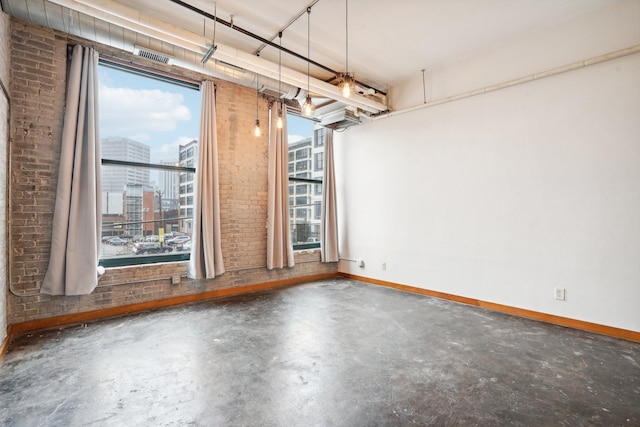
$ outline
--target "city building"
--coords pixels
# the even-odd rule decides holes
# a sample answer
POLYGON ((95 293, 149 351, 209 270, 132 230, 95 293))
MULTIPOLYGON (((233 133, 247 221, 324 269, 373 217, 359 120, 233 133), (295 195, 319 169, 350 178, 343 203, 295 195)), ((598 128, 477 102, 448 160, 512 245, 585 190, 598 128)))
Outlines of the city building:
MULTIPOLYGON (((179 177, 179 198, 180 220, 180 232, 190 235, 192 233, 193 221, 193 213, 195 206, 194 198, 195 178, 195 174, 190 172, 180 172, 179 177)), ((179 166, 184 167, 195 168, 198 157, 198 140, 193 140, 187 144, 179 146, 179 166)))
MULTIPOLYGON (((101 139, 101 145, 102 157, 106 159, 145 163, 149 163, 150 159, 150 149, 149 145, 130 139, 122 137, 109 137, 101 139)), ((114 166, 104 165, 102 173, 102 191, 106 193, 123 192, 128 184, 138 185, 148 185, 150 181, 150 174, 148 169, 144 168, 114 166)))

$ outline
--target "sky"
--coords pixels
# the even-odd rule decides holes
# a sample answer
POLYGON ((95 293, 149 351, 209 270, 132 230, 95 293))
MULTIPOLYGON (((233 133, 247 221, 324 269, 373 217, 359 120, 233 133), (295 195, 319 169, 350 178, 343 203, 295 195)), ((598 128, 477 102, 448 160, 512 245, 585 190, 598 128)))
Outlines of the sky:
MULTIPOLYGON (((147 144, 151 147, 151 163, 157 163, 163 160, 178 160, 178 146, 199 138, 200 106, 201 100, 199 91, 117 70, 100 65, 99 70, 100 91, 99 95, 100 103, 100 138, 112 137, 124 137, 147 144)), ((314 123, 309 120, 289 115, 287 124, 290 143, 312 135, 314 123)))

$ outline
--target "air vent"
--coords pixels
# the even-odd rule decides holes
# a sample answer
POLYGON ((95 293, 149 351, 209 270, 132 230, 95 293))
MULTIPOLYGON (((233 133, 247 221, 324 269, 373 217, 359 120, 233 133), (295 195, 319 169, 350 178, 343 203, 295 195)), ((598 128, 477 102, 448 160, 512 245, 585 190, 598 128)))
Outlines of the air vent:
POLYGON ((171 58, 169 56, 144 48, 135 45, 133 53, 138 56, 146 58, 156 62, 159 62, 164 64, 168 64, 171 58))
POLYGON ((320 125, 334 130, 339 130, 347 128, 351 126, 358 125, 361 123, 360 118, 356 116, 353 112, 347 109, 342 109, 323 115, 321 119, 320 125))

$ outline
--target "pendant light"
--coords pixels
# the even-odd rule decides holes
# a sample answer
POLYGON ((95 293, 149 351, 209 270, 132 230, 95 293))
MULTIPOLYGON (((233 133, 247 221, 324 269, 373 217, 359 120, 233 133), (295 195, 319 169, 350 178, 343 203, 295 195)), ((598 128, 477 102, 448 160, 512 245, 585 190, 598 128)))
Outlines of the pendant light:
POLYGON ((256 74, 256 116, 254 129, 254 133, 255 137, 260 137, 261 135, 260 123, 259 118, 259 76, 260 75, 256 74))
MULTIPOLYGON (((280 97, 282 93, 281 88, 281 52, 282 52, 281 48, 282 44, 282 32, 279 32, 279 41, 280 49, 278 50, 279 62, 278 61, 279 67, 278 93, 280 97)), ((283 129, 282 106, 281 101, 278 104, 278 115, 276 123, 276 127, 279 129, 283 129)))
POLYGON ((310 19, 311 7, 307 7, 308 23, 308 38, 307 67, 307 95, 305 104, 303 108, 303 114, 306 116, 312 116, 314 112, 315 108, 313 105, 312 100, 310 93, 310 19))
POLYGON ((345 23, 346 45, 346 56, 346 65, 344 73, 338 73, 339 83, 339 87, 341 92, 344 97, 349 97, 354 90, 355 89, 354 78, 353 74, 348 72, 348 0, 345 0, 345 23))

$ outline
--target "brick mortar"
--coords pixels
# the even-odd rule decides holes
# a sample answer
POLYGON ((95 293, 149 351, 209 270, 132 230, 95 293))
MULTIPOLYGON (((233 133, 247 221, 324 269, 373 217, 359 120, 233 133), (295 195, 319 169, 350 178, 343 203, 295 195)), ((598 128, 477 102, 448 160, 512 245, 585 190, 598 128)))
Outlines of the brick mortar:
MULTIPOLYGON (((11 18, 11 90, 14 100, 10 132, 12 148, 11 209, 12 230, 9 237, 12 245, 11 283, 16 292, 29 294, 21 297, 9 293, 8 308, 8 322, 12 324, 58 316, 200 293, 208 291, 337 272, 337 264, 322 264, 318 251, 296 252, 296 266, 290 269, 268 270, 264 266, 266 258, 267 138, 255 139, 251 133, 255 116, 255 92, 251 89, 216 79, 216 102, 217 110, 222 239, 222 249, 227 273, 211 280, 195 281, 183 279, 179 285, 171 285, 170 277, 176 274, 186 276, 187 263, 183 262, 113 268, 109 268, 92 295, 73 297, 62 297, 37 294, 47 269, 51 245, 51 232, 56 190, 65 97, 67 44, 80 43, 98 48, 101 53, 197 80, 211 79, 194 72, 156 64, 126 52, 87 41, 15 18, 11 18)), ((262 106, 260 121, 267 123, 267 107, 262 106)))

